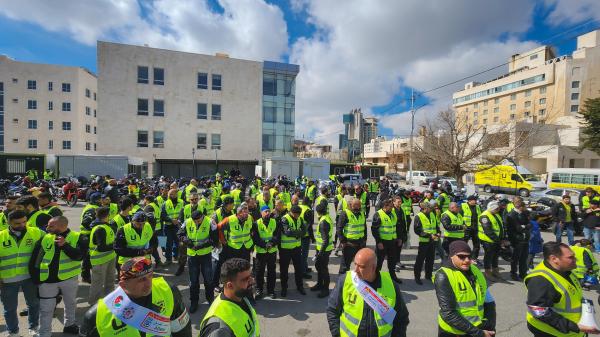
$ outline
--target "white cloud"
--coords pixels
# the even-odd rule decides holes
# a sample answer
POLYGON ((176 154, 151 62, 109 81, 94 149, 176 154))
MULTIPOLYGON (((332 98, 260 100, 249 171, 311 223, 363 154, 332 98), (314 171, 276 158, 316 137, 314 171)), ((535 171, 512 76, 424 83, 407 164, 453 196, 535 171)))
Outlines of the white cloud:
MULTIPOLYGON (((402 85, 414 86, 418 89, 432 88, 448 79, 455 79, 475 72, 486 66, 497 64, 498 60, 503 61, 523 46, 511 39, 492 45, 488 45, 502 37, 526 31, 530 27, 534 1, 511 0, 505 1, 438 1, 434 0, 386 1, 345 1, 342 6, 338 0, 311 0, 307 6, 308 20, 317 27, 317 33, 311 38, 298 40, 292 47, 290 61, 300 65, 301 69, 297 82, 296 110, 297 122, 297 134, 315 134, 319 140, 337 144, 337 135, 327 135, 334 131, 342 129, 341 115, 356 107, 364 108, 387 104, 402 85)), ((383 124, 399 133, 407 127, 406 116, 383 117, 383 124)), ((451 91, 442 97, 431 96, 440 100, 433 105, 447 106, 450 102, 451 91)))
POLYGON ((37 24, 50 31, 66 32, 76 41, 89 45, 94 45, 98 39, 137 44, 147 44, 156 47, 204 53, 227 52, 233 57, 253 59, 280 59, 287 51, 287 27, 281 9, 262 0, 218 0, 224 10, 223 14, 212 12, 205 0, 160 0, 144 2, 144 13, 136 0, 105 0, 83 1, 59 0, 48 1, 42 0, 24 0, 20 1, 0 0, 0 13, 12 19, 26 21, 37 24))
POLYGON ((546 5, 553 8, 548 17, 549 22, 554 25, 558 25, 564 23, 575 23, 591 19, 600 19, 600 1, 596 0, 545 0, 546 5))

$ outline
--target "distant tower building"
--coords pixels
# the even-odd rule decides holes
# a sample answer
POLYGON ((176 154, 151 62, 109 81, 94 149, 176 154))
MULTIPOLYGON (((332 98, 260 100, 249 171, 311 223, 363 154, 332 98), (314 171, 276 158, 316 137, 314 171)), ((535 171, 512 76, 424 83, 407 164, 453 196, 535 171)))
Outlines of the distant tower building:
POLYGON ((353 161, 360 158, 363 151, 364 144, 377 137, 377 128, 378 120, 373 117, 364 118, 361 109, 352 109, 349 114, 343 114, 344 134, 339 134, 339 148, 341 149, 348 148, 348 160, 353 161))
POLYGON ((369 143, 371 140, 377 138, 378 134, 378 119, 374 117, 368 117, 364 119, 363 126, 363 134, 362 145, 369 143))

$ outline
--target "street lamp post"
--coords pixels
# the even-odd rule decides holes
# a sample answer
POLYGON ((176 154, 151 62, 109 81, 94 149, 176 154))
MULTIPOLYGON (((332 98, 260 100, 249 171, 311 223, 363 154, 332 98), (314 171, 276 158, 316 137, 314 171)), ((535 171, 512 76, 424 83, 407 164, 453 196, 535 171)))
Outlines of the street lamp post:
POLYGON ((192 176, 195 177, 196 177, 195 170, 195 148, 192 148, 192 176))

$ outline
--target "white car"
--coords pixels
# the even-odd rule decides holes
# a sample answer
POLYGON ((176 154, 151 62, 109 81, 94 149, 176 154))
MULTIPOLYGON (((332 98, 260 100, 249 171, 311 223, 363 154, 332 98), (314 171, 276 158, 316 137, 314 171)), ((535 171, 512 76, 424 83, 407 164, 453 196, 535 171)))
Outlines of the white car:
POLYGON ((540 191, 532 191, 530 196, 533 200, 537 200, 543 197, 549 198, 557 201, 558 202, 562 201, 562 196, 566 194, 570 195, 571 199, 571 204, 578 205, 580 197, 584 195, 583 191, 572 189, 548 189, 540 191))
MULTIPOLYGON (((440 180, 438 185, 441 187, 446 185, 446 183, 450 185, 453 194, 459 191, 458 185, 456 179, 451 178, 447 179, 449 178, 445 179, 442 179, 440 180)), ((462 190, 464 193, 465 189, 464 186, 462 190)))
MULTIPOLYGON (((423 185, 428 177, 430 177, 434 176, 432 172, 426 171, 413 171, 412 174, 412 178, 413 184, 418 185, 423 185)), ((407 183, 410 183, 411 179, 411 175, 410 172, 407 172, 406 179, 407 183)))

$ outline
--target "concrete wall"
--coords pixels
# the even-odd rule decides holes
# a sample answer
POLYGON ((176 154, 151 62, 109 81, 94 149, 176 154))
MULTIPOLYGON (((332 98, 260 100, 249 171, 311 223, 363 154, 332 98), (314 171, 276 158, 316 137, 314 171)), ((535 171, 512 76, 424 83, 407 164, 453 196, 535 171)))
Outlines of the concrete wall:
POLYGON ((100 143, 97 151, 108 154, 131 155, 144 158, 149 164, 148 171, 154 173, 153 166, 156 159, 192 159, 192 148, 195 148, 195 160, 214 160, 215 150, 211 149, 211 134, 221 134, 221 149, 217 151, 219 160, 246 160, 259 161, 261 156, 262 86, 262 63, 236 59, 103 42, 98 42, 98 71, 100 143), (137 66, 147 66, 149 70, 149 84, 137 84, 137 66), (137 98, 149 99, 149 116, 137 116, 137 98), (152 116, 152 99, 164 99, 164 117, 152 116), (149 143, 147 148, 137 147, 137 130, 149 131, 149 143), (153 148, 152 131, 164 131, 164 148, 153 148), (153 67, 164 68, 164 85, 153 85, 153 67), (199 72, 208 73, 208 90, 197 89, 197 76, 199 72), (208 107, 208 120, 197 120, 197 103, 206 103, 208 107), (222 78, 222 91, 211 90, 211 74, 220 74, 222 78), (222 120, 211 120, 211 104, 221 104, 222 120), (196 149, 197 133, 207 133, 207 149, 196 149))

